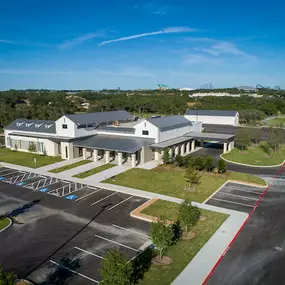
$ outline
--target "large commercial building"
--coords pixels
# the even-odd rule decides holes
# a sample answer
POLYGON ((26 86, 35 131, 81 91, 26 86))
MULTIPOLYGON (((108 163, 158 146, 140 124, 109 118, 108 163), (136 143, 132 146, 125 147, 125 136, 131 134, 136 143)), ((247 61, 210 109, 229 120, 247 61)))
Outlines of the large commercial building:
POLYGON ((201 122, 204 124, 210 124, 227 125, 238 126, 239 124, 239 114, 237 111, 227 110, 187 110, 184 117, 191 121, 196 122, 201 122))
MULTIPOLYGON (((129 162, 133 167, 140 163, 144 163, 153 160, 161 161, 164 149, 168 148, 169 152, 172 157, 178 154, 184 155, 189 153, 195 149, 195 140, 202 140, 207 139, 202 132, 202 122, 192 122, 183 116, 178 115, 138 120, 132 115, 125 110, 116 111, 80 114, 68 115, 64 115, 55 121, 49 121, 18 119, 14 121, 5 127, 5 142, 7 148, 15 149, 21 151, 33 151, 40 154, 45 154, 51 156, 60 156, 64 159, 71 159, 79 157, 96 161, 103 159, 107 163, 112 161, 121 165, 124 163, 129 162)), ((226 145, 226 151, 233 147, 232 137, 226 137, 222 136, 218 140, 226 145)))

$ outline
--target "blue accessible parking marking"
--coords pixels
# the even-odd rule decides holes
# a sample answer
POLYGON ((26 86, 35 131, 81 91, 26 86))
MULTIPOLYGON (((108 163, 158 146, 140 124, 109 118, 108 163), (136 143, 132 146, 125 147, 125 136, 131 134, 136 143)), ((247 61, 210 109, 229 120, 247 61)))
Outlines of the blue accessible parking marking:
POLYGON ((66 196, 65 199, 69 200, 73 200, 79 197, 75 195, 68 195, 70 196, 66 196))
POLYGON ((21 186, 25 185, 25 182, 21 182, 16 184, 17 186, 21 186))
POLYGON ((44 193, 49 191, 49 188, 43 188, 39 190, 39 191, 44 193))
POLYGON ((0 177, 0 181, 5 180, 5 178, 4 177, 0 177))

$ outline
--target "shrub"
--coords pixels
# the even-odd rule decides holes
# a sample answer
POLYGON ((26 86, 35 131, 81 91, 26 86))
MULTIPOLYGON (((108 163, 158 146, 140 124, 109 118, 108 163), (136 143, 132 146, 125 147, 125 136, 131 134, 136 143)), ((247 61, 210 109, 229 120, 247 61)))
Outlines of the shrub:
POLYGON ((179 154, 176 156, 174 161, 177 166, 182 167, 184 166, 184 162, 183 157, 179 154))
POLYGON ((37 148, 36 150, 36 146, 35 143, 31 142, 28 149, 30 152, 36 152, 37 148))
POLYGON ((225 173, 226 171, 226 162, 222 159, 220 159, 218 163, 218 172, 221 173, 225 173))
POLYGON ((183 165, 186 167, 193 166, 194 162, 193 157, 194 156, 188 155, 184 157, 183 158, 183 165))
POLYGON ((204 169, 204 161, 203 157, 199 156, 197 156, 194 160, 194 161, 193 165, 195 169, 200 171, 204 169))
POLYGON ((204 166, 205 164, 205 169, 209 172, 213 171, 214 167, 213 158, 211 156, 207 156, 205 159, 205 163, 204 166))
POLYGON ((169 153, 169 149, 167 148, 165 149, 164 150, 162 158, 164 164, 170 164, 171 162, 170 154, 169 153))

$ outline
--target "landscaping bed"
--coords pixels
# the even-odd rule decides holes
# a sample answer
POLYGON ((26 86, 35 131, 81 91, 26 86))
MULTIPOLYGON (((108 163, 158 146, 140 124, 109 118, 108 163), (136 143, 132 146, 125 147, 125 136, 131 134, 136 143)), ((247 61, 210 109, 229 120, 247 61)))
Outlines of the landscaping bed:
POLYGON ((78 162, 77 162, 67 165, 57 168, 51 170, 48 172, 54 173, 58 173, 69 170, 76 167, 84 165, 91 162, 90 160, 82 160, 78 162))
POLYGON ((34 160, 36 157, 36 168, 52 164, 63 160, 59 157, 55 157, 42 155, 31 153, 16 151, 11 150, 6 148, 0 148, 0 162, 4 162, 33 168, 35 167, 34 160))
POLYGON ((205 200, 228 180, 234 180, 258 184, 261 185, 266 185, 266 182, 260 178, 252 175, 235 172, 228 172, 224 174, 218 174, 206 172, 201 172, 202 175, 200 184, 196 186, 195 190, 185 190, 186 184, 184 176, 185 174, 185 168, 176 167, 173 165, 163 165, 152 170, 138 169, 139 168, 131 169, 118 175, 114 178, 107 179, 102 183, 108 183, 142 190, 150 192, 157 193, 198 202, 202 202, 205 200))
MULTIPOLYGON (((141 285, 155 284, 160 285, 170 285, 175 279, 195 256, 227 218, 228 216, 224 214, 203 210, 201 210, 201 218, 195 226, 190 230, 196 234, 190 239, 181 239, 174 245, 167 250, 165 254, 168 257, 172 260, 171 264, 165 265, 160 265, 152 264, 148 272, 146 272, 143 279, 138 283, 141 285)), ((158 200, 147 208, 141 212, 145 214, 157 217, 163 216, 167 219, 175 222, 176 220, 179 207, 179 204, 158 200)))
POLYGON ((271 152, 271 157, 263 151, 261 150, 259 146, 252 146, 245 150, 233 149, 230 153, 224 154, 222 154, 222 157, 230 161, 240 163, 251 165, 262 166, 272 166, 282 164, 285 158, 285 147, 282 147, 279 152, 271 152))
POLYGON ((81 178, 85 178, 98 173, 111 168, 117 165, 111 164, 104 164, 104 165, 97 167, 81 173, 75 175, 72 177, 81 178))
POLYGON ((5 228, 9 225, 10 221, 8 218, 0 218, 0 231, 5 228))

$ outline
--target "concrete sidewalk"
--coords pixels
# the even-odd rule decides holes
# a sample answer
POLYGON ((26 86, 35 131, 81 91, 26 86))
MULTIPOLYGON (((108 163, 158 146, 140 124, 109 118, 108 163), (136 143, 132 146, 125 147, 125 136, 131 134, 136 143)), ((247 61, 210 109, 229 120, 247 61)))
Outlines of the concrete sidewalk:
POLYGON ((55 163, 45 166, 37 168, 39 170, 48 172, 49 171, 53 169, 57 168, 71 164, 78 162, 82 160, 82 157, 73 159, 69 160, 65 160, 60 162, 55 163))

